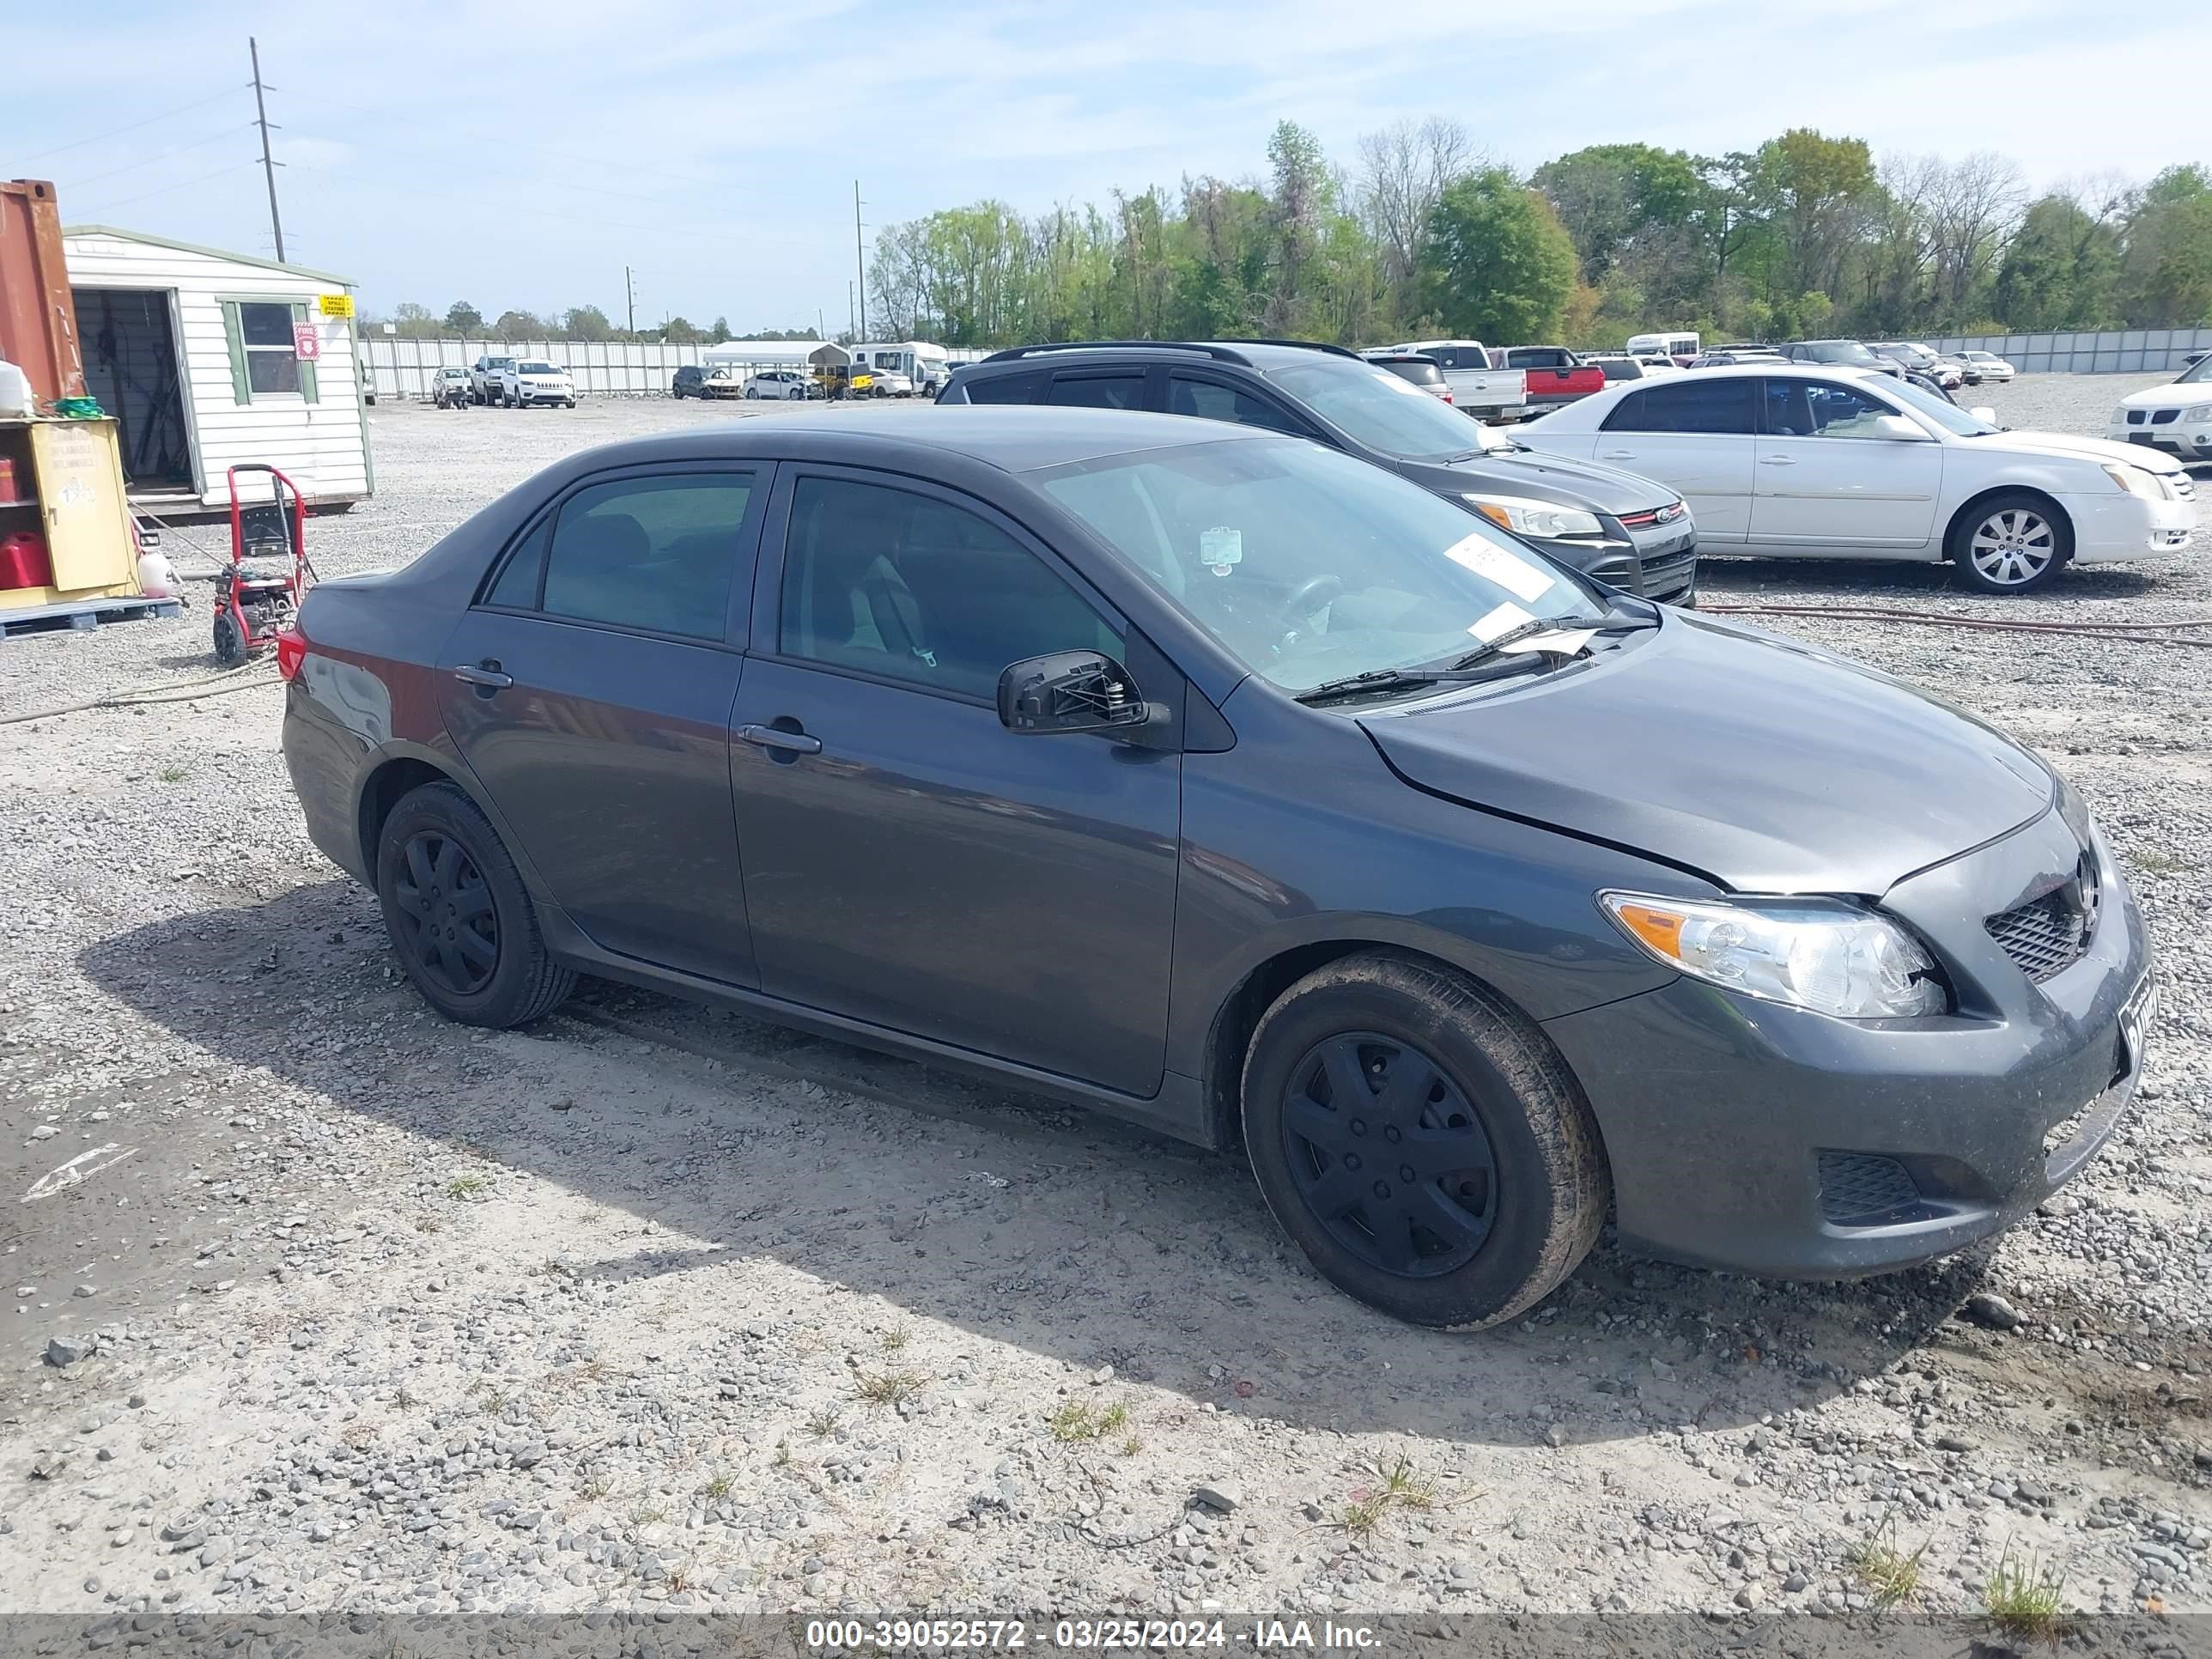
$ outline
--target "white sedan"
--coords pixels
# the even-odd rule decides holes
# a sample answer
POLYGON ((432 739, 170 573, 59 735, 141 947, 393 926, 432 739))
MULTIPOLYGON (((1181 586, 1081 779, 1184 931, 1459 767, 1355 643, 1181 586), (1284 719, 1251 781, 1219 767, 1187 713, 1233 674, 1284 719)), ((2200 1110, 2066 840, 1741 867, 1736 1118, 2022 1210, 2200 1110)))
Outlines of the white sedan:
POLYGON ((807 376, 793 370, 766 370, 754 374, 743 384, 744 398, 756 400, 805 400, 810 394, 811 383, 807 376))
POLYGON ((2008 383, 2014 380, 2016 373, 2015 367, 2008 361, 1990 352, 1978 349, 1963 351, 1958 354, 1976 373, 1984 383, 2008 383))
POLYGON ((1780 363, 1711 368, 1656 383, 1620 383, 1516 430, 1516 439, 1534 450, 1602 462, 1668 484, 1688 502, 1698 526, 1699 552, 1954 563, 1966 584, 1989 592, 2021 592, 2045 584, 2064 564, 2167 556, 2181 550, 2199 520, 2194 485, 2176 460, 2148 447, 1998 428, 1986 410, 1969 410, 1880 373, 1780 363))
POLYGON ((2113 441, 2160 451, 2194 464, 2212 463, 2212 356, 2201 356, 2175 380, 2124 396, 2112 416, 2107 434, 2113 441))

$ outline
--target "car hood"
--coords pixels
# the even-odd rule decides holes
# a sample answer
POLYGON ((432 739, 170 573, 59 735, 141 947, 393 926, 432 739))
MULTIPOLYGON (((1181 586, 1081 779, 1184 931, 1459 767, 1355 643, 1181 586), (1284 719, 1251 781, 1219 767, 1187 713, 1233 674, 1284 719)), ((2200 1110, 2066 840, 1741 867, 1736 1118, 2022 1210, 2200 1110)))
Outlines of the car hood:
POLYGON ((1676 491, 1651 479, 1592 461, 1530 450, 1526 453, 1488 453, 1462 461, 1445 464, 1409 464, 1401 469, 1410 478, 1438 493, 1473 492, 1518 495, 1559 505, 1580 507, 1613 514, 1648 511, 1680 499, 1676 491))
POLYGON ((1367 711, 1357 717, 1390 767, 1415 787, 1474 806, 1548 825, 1671 863, 1738 892, 1881 895, 1904 877, 1955 856, 2036 818, 2053 804, 2055 780, 2042 763, 2002 732, 1926 692, 1820 650, 1753 629, 1669 612, 1660 627, 1535 681, 1367 711))
POLYGON ((2145 447, 2098 439, 2034 431, 2006 431, 2000 437, 1963 440, 1967 443, 1992 445, 2017 451, 2100 463, 2122 463, 2161 472, 2179 472, 2182 469, 2179 461, 2145 447))
POLYGON ((2126 395, 2118 402, 2121 408, 2162 407, 2170 405, 2186 406, 2200 403, 2212 403, 2212 382, 2200 382, 2185 385, 2177 381, 2160 384, 2126 395))

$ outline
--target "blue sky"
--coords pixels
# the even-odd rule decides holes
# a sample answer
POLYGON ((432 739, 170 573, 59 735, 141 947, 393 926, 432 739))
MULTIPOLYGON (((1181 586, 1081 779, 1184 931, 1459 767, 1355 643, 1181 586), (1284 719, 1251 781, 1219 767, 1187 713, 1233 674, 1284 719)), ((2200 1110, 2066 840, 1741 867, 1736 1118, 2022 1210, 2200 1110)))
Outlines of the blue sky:
POLYGON ((672 313, 745 329, 846 322, 856 177, 870 228, 990 195, 1030 210, 1200 173, 1253 174, 1277 118, 1300 120, 1349 165, 1358 136, 1406 116, 1456 118, 1493 154, 1523 167, 1585 143, 1636 139, 1711 153, 1744 148, 1797 124, 1866 137, 1878 154, 2000 150, 2039 186, 2100 171, 2143 177, 2173 161, 2212 161, 2205 85, 2212 20, 2055 0, 1401 0, 1385 7, 1295 0, 1268 5, 1125 0, 1109 5, 763 0, 714 6, 665 0, 393 0, 375 8, 12 0, 7 39, 37 74, 11 73, 0 175, 52 178, 68 223, 97 221, 243 252, 270 252, 267 204, 252 133, 246 36, 260 40, 289 257, 360 282, 366 303, 551 309, 589 301, 621 318, 625 262, 635 267, 640 324, 672 313))

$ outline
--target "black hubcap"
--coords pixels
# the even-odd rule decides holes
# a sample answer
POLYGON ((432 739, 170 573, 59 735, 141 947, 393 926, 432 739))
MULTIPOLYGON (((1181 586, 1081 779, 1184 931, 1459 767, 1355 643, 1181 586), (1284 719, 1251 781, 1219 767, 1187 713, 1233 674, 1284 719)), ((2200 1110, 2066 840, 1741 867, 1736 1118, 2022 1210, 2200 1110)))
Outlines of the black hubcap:
POLYGON ((1434 1060, 1409 1045, 1368 1032, 1330 1037, 1313 1048, 1293 1070, 1284 1102, 1281 1133, 1292 1177, 1313 1212, 1336 1242, 1363 1261, 1393 1274, 1419 1278, 1451 1273, 1474 1258, 1487 1239, 1496 1218, 1496 1165, 1488 1136, 1463 1092, 1434 1060))
POLYGON ((479 992, 490 980, 499 960, 497 920, 489 887, 466 851, 453 838, 437 831, 424 831, 410 837, 404 849, 406 869, 395 884, 394 896, 404 925, 404 944, 425 974, 459 995, 479 992))

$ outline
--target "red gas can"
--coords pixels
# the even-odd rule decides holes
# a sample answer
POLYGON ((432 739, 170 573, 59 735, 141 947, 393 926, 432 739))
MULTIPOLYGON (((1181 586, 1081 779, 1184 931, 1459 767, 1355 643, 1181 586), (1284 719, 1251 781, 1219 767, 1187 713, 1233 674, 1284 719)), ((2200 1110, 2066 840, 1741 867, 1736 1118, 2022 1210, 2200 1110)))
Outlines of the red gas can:
POLYGON ((47 547, 42 537, 33 532, 18 531, 0 538, 0 590, 46 586, 52 585, 52 567, 47 547))

